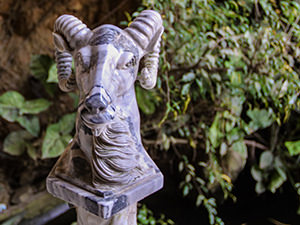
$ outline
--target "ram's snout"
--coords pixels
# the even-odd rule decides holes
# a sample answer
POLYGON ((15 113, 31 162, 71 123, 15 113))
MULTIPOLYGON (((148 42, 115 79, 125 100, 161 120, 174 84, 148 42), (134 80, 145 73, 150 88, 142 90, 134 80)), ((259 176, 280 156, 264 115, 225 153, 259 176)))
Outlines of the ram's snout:
POLYGON ((107 92, 103 87, 98 87, 100 88, 94 88, 91 92, 87 97, 85 101, 85 107, 89 112, 94 114, 106 110, 108 106, 111 102, 111 98, 107 92))
POLYGON ((112 99, 106 90, 101 86, 97 86, 92 89, 90 93, 86 96, 84 103, 81 108, 80 112, 80 116, 84 124, 93 131, 95 136, 98 136, 102 126, 114 120, 116 112, 116 108, 112 102, 112 99))

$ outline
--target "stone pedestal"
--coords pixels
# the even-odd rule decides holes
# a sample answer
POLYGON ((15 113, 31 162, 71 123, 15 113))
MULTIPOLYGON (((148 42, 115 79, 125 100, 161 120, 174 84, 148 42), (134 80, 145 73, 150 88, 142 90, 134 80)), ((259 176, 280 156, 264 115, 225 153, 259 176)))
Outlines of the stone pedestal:
POLYGON ((109 219, 104 219, 91 213, 90 213, 84 209, 78 207, 76 211, 77 211, 77 225, 100 225, 98 224, 105 225, 112 225, 110 224, 119 225, 137 225, 137 217, 136 219, 137 212, 137 208, 136 204, 132 204, 118 213, 114 215, 109 219))
POLYGON ((145 151, 143 151, 144 161, 148 168, 142 176, 134 182, 126 185, 108 186, 104 183, 102 188, 94 189, 90 181, 90 172, 84 163, 79 163, 74 166, 74 160, 69 160, 71 157, 71 145, 69 145, 50 173, 47 179, 47 191, 58 198, 60 198, 77 207, 80 212, 84 210, 88 211, 87 215, 92 214, 103 219, 107 219, 118 213, 122 210, 131 205, 136 205, 137 202, 151 194, 162 188, 163 184, 163 176, 152 160, 145 151), (76 173, 68 173, 68 170, 64 170, 61 168, 71 168, 76 166, 76 170, 81 171, 81 177, 76 175, 76 173))

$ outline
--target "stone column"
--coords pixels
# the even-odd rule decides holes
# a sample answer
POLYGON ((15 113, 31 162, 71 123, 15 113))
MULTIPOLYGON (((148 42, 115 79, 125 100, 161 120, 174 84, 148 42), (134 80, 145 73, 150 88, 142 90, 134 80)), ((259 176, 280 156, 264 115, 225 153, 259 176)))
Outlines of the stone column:
POLYGON ((90 213, 84 209, 80 207, 76 208, 77 214, 77 225, 128 225, 137 225, 137 217, 136 219, 137 211, 137 205, 136 203, 129 206, 118 213, 114 215, 110 218, 108 219, 104 219, 100 217, 90 213))

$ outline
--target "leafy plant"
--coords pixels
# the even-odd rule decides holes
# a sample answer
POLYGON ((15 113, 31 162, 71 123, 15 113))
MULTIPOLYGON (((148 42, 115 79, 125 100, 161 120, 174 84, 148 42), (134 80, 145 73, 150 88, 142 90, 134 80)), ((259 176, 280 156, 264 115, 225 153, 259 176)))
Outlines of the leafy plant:
MULTIPOLYGON (((217 203, 214 199, 214 193, 218 186, 223 190, 224 198, 230 197, 235 199, 232 193, 232 182, 244 167, 248 158, 248 146, 253 146, 259 156, 252 167, 252 176, 257 181, 256 190, 258 194, 268 190, 274 193, 287 181, 294 184, 294 180, 300 180, 292 171, 300 170, 296 158, 299 152, 297 139, 290 141, 288 132, 281 132, 289 121, 293 112, 298 112, 300 103, 298 96, 300 92, 299 65, 300 50, 299 1, 275 1, 271 0, 247 1, 230 0, 226 1, 181 1, 143 0, 144 8, 154 9, 162 14, 165 29, 161 51, 160 70, 156 89, 150 93, 145 92, 142 99, 151 98, 150 96, 158 96, 151 100, 150 112, 156 115, 159 120, 144 124, 144 137, 156 139, 153 143, 165 150, 171 150, 177 156, 180 170, 183 180, 180 184, 183 195, 198 196, 195 200, 197 206, 202 205, 207 209, 211 224, 219 224, 223 223, 216 213, 217 203), (158 105, 165 102, 164 107, 158 105)), ((143 101, 138 101, 141 111, 147 115, 143 101)), ((138 13, 137 11, 132 17, 128 16, 130 22, 138 13)))
POLYGON ((161 214, 159 218, 155 218, 153 212, 149 209, 143 204, 139 209, 138 207, 137 219, 138 225, 172 225, 176 224, 170 219, 168 219, 164 216, 166 215, 161 214))
POLYGON ((142 112, 147 115, 153 114, 155 112, 157 104, 158 101, 159 103, 159 96, 155 96, 150 90, 150 92, 145 90, 138 86, 136 86, 136 96, 139 107, 142 112))
POLYGON ((54 97, 57 89, 57 82, 56 65, 53 59, 50 57, 46 55, 33 55, 31 56, 30 65, 30 71, 33 76, 38 80, 40 81, 43 86, 44 86, 45 90, 50 97, 54 97))
POLYGON ((37 116, 35 115, 47 109, 51 104, 50 102, 45 99, 26 100, 21 94, 15 91, 9 91, 0 96, 0 115, 5 119, 10 122, 17 122, 23 127, 32 135, 36 137, 38 136, 40 129, 39 121, 37 116))
POLYGON ((34 138, 30 133, 24 130, 20 130, 18 131, 12 132, 5 138, 3 146, 3 151, 8 153, 12 155, 18 156, 22 155, 25 151, 26 150, 28 155, 33 159, 37 159, 37 153, 34 146, 33 147, 32 141, 34 138))
POLYGON ((260 194, 266 191, 266 190, 270 190, 273 193, 277 192, 276 191, 287 179, 286 169, 281 160, 278 156, 274 156, 270 151, 266 151, 261 154, 258 167, 257 165, 252 166, 251 171, 252 177, 257 181, 255 189, 258 194, 260 194))
POLYGON ((72 137, 71 138, 70 133, 74 128, 76 113, 72 113, 63 116, 58 123, 48 125, 44 139, 42 147, 42 158, 51 158, 59 156, 64 150, 66 146, 70 141, 72 137))
POLYGON ((52 67, 54 63, 53 59, 50 57, 46 55, 33 55, 31 56, 30 65, 30 70, 31 74, 35 76, 38 79, 42 81, 46 81, 50 77, 50 73, 49 72, 52 67))
POLYGON ((287 148, 290 155, 292 156, 299 155, 300 153, 300 140, 296 140, 298 141, 286 141, 285 144, 286 148, 287 148))
MULTIPOLYGON (((15 91, 9 91, 0 96, 0 114, 2 117, 10 122, 17 122, 27 130, 20 130, 9 133, 4 142, 4 146, 3 151, 15 156, 19 156, 26 152, 34 160, 41 157, 43 159, 55 157, 59 156, 63 151, 71 139, 70 134, 74 128, 76 113, 65 114, 59 121, 58 123, 48 125, 44 137, 39 136, 40 134, 40 126, 38 114, 48 109, 52 103, 45 99, 26 100, 21 94, 15 91)), ((57 74, 56 65, 53 60, 49 56, 41 55, 33 55, 31 59, 30 69, 32 74, 41 81, 50 96, 53 96, 57 81, 57 74), (56 83, 53 85, 49 83, 56 83)), ((78 96, 73 93, 70 95, 74 102, 78 101, 78 96)))
MULTIPOLYGON (((53 84, 52 86, 49 84, 54 83, 55 87, 58 82, 57 70, 55 61, 50 57, 46 55, 33 55, 31 56, 30 65, 30 71, 33 76, 39 80, 44 84, 46 89, 52 87, 53 89, 53 84)), ((72 63, 72 70, 74 70, 74 60, 72 63)))

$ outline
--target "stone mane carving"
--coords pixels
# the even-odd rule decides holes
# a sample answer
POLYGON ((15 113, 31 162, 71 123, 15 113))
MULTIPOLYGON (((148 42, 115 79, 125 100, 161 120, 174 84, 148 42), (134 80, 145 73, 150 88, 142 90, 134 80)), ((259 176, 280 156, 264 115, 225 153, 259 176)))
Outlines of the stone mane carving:
POLYGON ((64 91, 71 91, 78 87, 80 95, 76 125, 76 133, 73 143, 85 154, 81 157, 87 160, 92 169, 92 181, 95 187, 104 183, 127 184, 138 178, 143 172, 143 160, 139 152, 141 151, 140 124, 139 114, 134 91, 134 83, 136 79, 140 81, 141 86, 147 89, 153 88, 156 82, 160 41, 163 30, 161 17, 157 12, 150 10, 145 10, 124 30, 112 25, 103 25, 95 29, 91 30, 76 17, 69 15, 63 15, 56 20, 53 33, 56 52, 59 86, 64 91), (71 72, 72 58, 75 60, 76 76, 71 72), (144 66, 141 70, 141 75, 137 78, 137 74, 140 64, 144 66))

